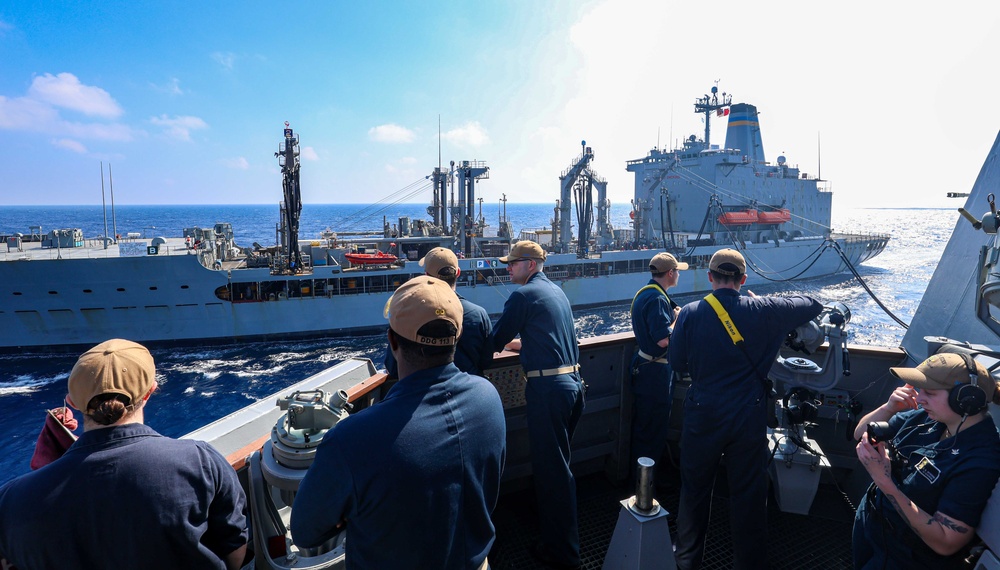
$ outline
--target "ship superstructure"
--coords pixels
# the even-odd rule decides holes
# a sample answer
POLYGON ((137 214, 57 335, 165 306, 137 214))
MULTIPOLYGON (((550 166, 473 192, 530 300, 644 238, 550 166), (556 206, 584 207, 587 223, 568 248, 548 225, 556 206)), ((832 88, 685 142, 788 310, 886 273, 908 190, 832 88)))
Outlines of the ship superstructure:
MULTIPOLYGON (((462 270, 457 285, 459 294, 498 316, 515 285, 498 258, 507 254, 514 239, 511 222, 502 214, 495 232, 490 232, 481 211, 478 183, 489 179, 489 166, 483 161, 455 161, 432 170, 429 220, 384 220, 380 231, 322 232, 318 239, 299 240, 300 197, 298 136, 286 123, 278 153, 283 193, 274 246, 236 245, 230 223, 184 229, 184 236, 146 238, 135 232, 113 242, 83 239, 80 231, 56 230, 47 235, 8 236, 8 252, 0 254, 0 326, 6 331, 0 351, 80 349, 117 336, 148 344, 213 343, 368 333, 384 330, 383 306, 396 287, 424 270, 416 262, 437 246, 455 250, 462 270)), ((718 149, 709 144, 708 120, 703 142, 691 137, 680 150, 654 151, 626 166, 637 175, 631 227, 611 227, 606 180, 594 170, 595 151, 583 141, 580 153, 562 173, 551 226, 522 230, 518 238, 535 240, 549 251, 544 272, 561 286, 575 308, 623 304, 648 280, 648 261, 660 248, 673 251, 696 270, 683 272, 672 296, 711 290, 705 269, 711 255, 721 247, 736 247, 744 253, 751 269, 748 284, 834 274, 880 253, 889 238, 883 235, 839 235, 830 233, 830 192, 780 159, 776 166, 765 162, 754 106, 717 98, 714 91, 696 105, 707 116, 729 110, 729 139, 744 141, 748 149, 718 149)))

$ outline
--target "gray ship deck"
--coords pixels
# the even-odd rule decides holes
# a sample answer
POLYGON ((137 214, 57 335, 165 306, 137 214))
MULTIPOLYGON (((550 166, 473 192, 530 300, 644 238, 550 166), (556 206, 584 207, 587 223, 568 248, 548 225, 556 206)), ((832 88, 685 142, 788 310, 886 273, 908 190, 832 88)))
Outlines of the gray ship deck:
MULTIPOLYGON (((770 497, 767 523, 769 567, 776 570, 789 569, 841 570, 851 568, 851 536, 854 512, 845 495, 829 480, 824 478, 808 516, 784 513, 777 508, 774 498, 770 497)), ((582 568, 589 570, 601 569, 621 507, 619 501, 632 495, 634 490, 610 484, 602 474, 578 478, 578 499, 582 568)), ((546 568, 530 556, 528 548, 538 535, 538 529, 533 490, 529 488, 502 496, 494 514, 494 522, 497 528, 497 539, 489 556, 491 568, 495 570, 525 570, 546 568)), ((707 570, 732 568, 731 535, 729 521, 728 496, 724 479, 724 473, 720 473, 716 486, 703 567, 707 570)), ((656 498, 670 514, 668 518, 672 539, 676 531, 676 514, 679 497, 679 476, 672 469, 663 488, 656 491, 656 498)), ((741 524, 754 524, 751 520, 741 524)))

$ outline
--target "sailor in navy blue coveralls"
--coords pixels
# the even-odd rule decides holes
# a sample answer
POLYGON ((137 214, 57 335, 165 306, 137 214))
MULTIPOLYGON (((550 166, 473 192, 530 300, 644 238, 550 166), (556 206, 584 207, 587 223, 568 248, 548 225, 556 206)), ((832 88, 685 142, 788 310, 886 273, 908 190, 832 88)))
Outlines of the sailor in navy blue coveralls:
POLYGON ((659 463, 667 444, 673 389, 673 372, 667 358, 667 348, 677 305, 668 296, 666 291, 677 283, 679 271, 689 268, 687 263, 679 263, 670 253, 658 253, 650 262, 652 278, 634 297, 631 308, 631 322, 638 349, 631 363, 633 403, 631 441, 631 469, 635 470, 638 457, 648 457, 659 463))
POLYGON ((947 569, 968 567, 963 562, 987 502, 1000 475, 1000 437, 989 413, 984 411, 986 403, 995 398, 995 383, 984 368, 978 365, 977 383, 991 393, 981 398, 982 408, 971 414, 960 414, 948 404, 950 391, 968 387, 970 375, 960 355, 938 353, 915 368, 890 368, 906 385, 895 389, 888 402, 863 417, 854 435, 859 438, 858 457, 874 479, 857 511, 852 542, 855 568, 860 570, 947 569), (886 433, 892 445, 873 446, 866 432, 869 422, 887 421, 886 433), (907 521, 895 505, 915 515, 907 521))
MULTIPOLYGON (((469 374, 480 376, 491 366, 493 359, 493 344, 489 338, 492 325, 489 315, 484 308, 459 296, 463 312, 462 333, 459 339, 454 358, 454 363, 460 370, 469 374)), ((457 256, 449 249, 442 247, 431 249, 418 263, 425 268, 426 275, 439 279, 450 285, 454 291, 457 279, 461 274, 457 256)), ((398 378, 397 362, 388 346, 384 358, 384 364, 387 374, 393 378, 398 378)))
POLYGON ((584 407, 584 391, 578 369, 579 351, 570 304, 562 290, 542 273, 545 252, 534 242, 518 242, 501 262, 508 263, 513 282, 523 285, 508 297, 502 316, 493 328, 494 348, 499 351, 520 333, 520 360, 527 377, 525 392, 532 470, 540 521, 540 543, 534 549, 535 556, 556 567, 577 567, 580 562, 575 480, 570 469, 570 443, 584 407))
POLYGON ((318 547, 337 533, 341 522, 347 522, 346 568, 423 568, 465 570, 483 567, 496 535, 490 516, 497 500, 506 450, 506 428, 502 402, 496 389, 488 380, 462 372, 452 363, 456 334, 462 333, 460 303, 452 290, 443 281, 420 276, 407 282, 394 293, 389 306, 389 341, 398 358, 401 378, 380 402, 342 420, 326 434, 298 490, 292 510, 290 528, 297 546, 318 547), (454 325, 450 336, 440 334, 442 319, 454 325))
POLYGON ((740 296, 739 288, 745 281, 745 260, 733 250, 721 250, 713 256, 710 267, 728 271, 735 282, 721 281, 714 271, 709 272, 715 295, 744 337, 745 347, 759 372, 755 372, 743 351, 733 343, 713 308, 704 300, 692 302, 682 308, 675 323, 668 350, 669 359, 676 373, 690 373, 692 383, 685 397, 680 459, 681 489, 677 525, 676 561, 681 570, 697 569, 701 566, 710 513, 713 488, 721 457, 726 456, 735 569, 767 568, 766 502, 768 485, 766 471, 768 456, 766 433, 767 417, 765 386, 759 375, 766 374, 788 332, 817 316, 822 310, 821 304, 805 296, 775 297, 740 296))

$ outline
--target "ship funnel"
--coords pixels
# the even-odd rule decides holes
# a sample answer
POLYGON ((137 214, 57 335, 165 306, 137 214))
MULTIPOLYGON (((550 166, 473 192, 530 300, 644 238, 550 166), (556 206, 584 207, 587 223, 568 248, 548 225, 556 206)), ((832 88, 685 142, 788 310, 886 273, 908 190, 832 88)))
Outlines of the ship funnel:
POLYGON ((762 141, 757 108, 753 105, 745 103, 738 103, 731 105, 725 144, 725 149, 739 149, 748 163, 763 163, 767 161, 762 141))

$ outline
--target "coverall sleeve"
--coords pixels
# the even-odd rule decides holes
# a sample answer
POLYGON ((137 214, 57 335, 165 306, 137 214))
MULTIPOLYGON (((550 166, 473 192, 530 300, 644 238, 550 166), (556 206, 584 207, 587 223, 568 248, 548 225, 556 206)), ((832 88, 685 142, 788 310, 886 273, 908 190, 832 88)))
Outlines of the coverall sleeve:
POLYGON ((332 537, 339 531, 338 525, 345 522, 348 514, 355 504, 355 497, 353 477, 340 451, 336 436, 330 437, 337 431, 335 426, 324 438, 317 451, 316 456, 301 483, 292 507, 290 527, 294 543, 301 547, 316 547, 332 537))

